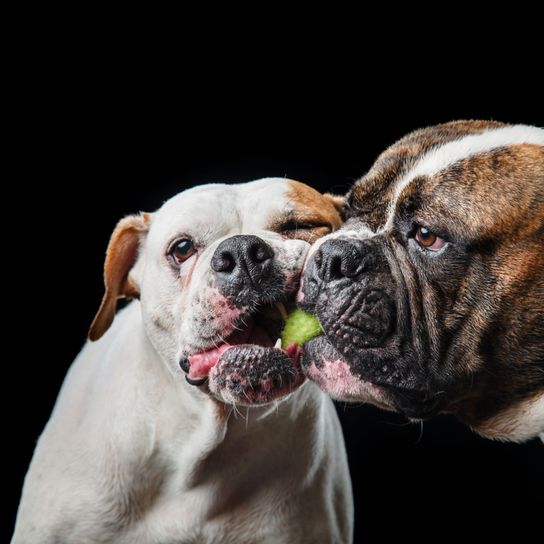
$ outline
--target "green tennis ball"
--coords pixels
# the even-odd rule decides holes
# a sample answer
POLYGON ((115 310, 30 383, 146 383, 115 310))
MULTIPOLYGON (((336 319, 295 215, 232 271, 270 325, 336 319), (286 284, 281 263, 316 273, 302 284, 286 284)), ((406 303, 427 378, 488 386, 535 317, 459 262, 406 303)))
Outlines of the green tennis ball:
POLYGON ((322 329, 318 320, 315 316, 295 307, 288 315, 283 329, 281 333, 282 348, 287 348, 291 343, 295 343, 301 346, 306 342, 311 339, 322 334, 322 329))

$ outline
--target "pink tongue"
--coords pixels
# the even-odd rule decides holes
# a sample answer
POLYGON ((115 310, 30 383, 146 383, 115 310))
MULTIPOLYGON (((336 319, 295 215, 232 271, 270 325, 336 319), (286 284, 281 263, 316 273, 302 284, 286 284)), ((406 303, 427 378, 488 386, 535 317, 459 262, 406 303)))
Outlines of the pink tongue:
POLYGON ((231 345, 223 344, 217 348, 201 353, 192 355, 188 357, 190 368, 188 375, 190 379, 200 379, 208 376, 210 369, 216 365, 219 359, 225 351, 232 347, 231 345))

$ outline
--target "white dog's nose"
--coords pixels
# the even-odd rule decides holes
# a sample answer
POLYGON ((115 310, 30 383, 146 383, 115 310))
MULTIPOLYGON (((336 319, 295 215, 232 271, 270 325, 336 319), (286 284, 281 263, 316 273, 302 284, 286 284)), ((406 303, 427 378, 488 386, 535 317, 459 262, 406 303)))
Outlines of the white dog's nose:
POLYGON ((264 277, 270 276, 274 254, 272 247, 262 239, 253 235, 237 235, 229 238, 220 243, 212 257, 210 265, 217 275, 218 281, 232 290, 250 286, 257 289, 264 277))

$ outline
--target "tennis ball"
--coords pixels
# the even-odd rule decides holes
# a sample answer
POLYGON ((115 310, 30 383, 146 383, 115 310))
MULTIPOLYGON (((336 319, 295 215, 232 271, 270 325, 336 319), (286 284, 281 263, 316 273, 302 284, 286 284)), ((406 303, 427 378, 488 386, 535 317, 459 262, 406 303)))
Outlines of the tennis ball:
POLYGON ((311 339, 322 334, 322 328, 317 318, 313 315, 295 307, 288 315, 283 329, 281 333, 282 348, 287 348, 290 344, 295 343, 301 346, 306 342, 311 339))

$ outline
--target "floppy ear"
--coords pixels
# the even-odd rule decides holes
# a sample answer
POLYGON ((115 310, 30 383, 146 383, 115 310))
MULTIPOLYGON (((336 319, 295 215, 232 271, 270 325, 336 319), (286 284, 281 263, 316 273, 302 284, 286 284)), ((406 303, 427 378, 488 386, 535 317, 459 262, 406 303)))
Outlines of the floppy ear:
POLYGON ((116 309, 117 299, 122 298, 139 298, 139 288, 128 276, 137 259, 141 241, 148 231, 150 220, 150 215, 146 213, 141 214, 129 216, 120 220, 113 232, 107 249, 104 270, 105 293, 100 307, 89 330, 88 338, 93 341, 98 340, 107 330, 113 321, 116 309))
POLYGON ((342 219, 344 219, 344 214, 343 205, 345 201, 345 197, 343 196, 336 195, 329 193, 325 193, 324 192, 323 197, 333 204, 333 205, 341 215, 342 219))

